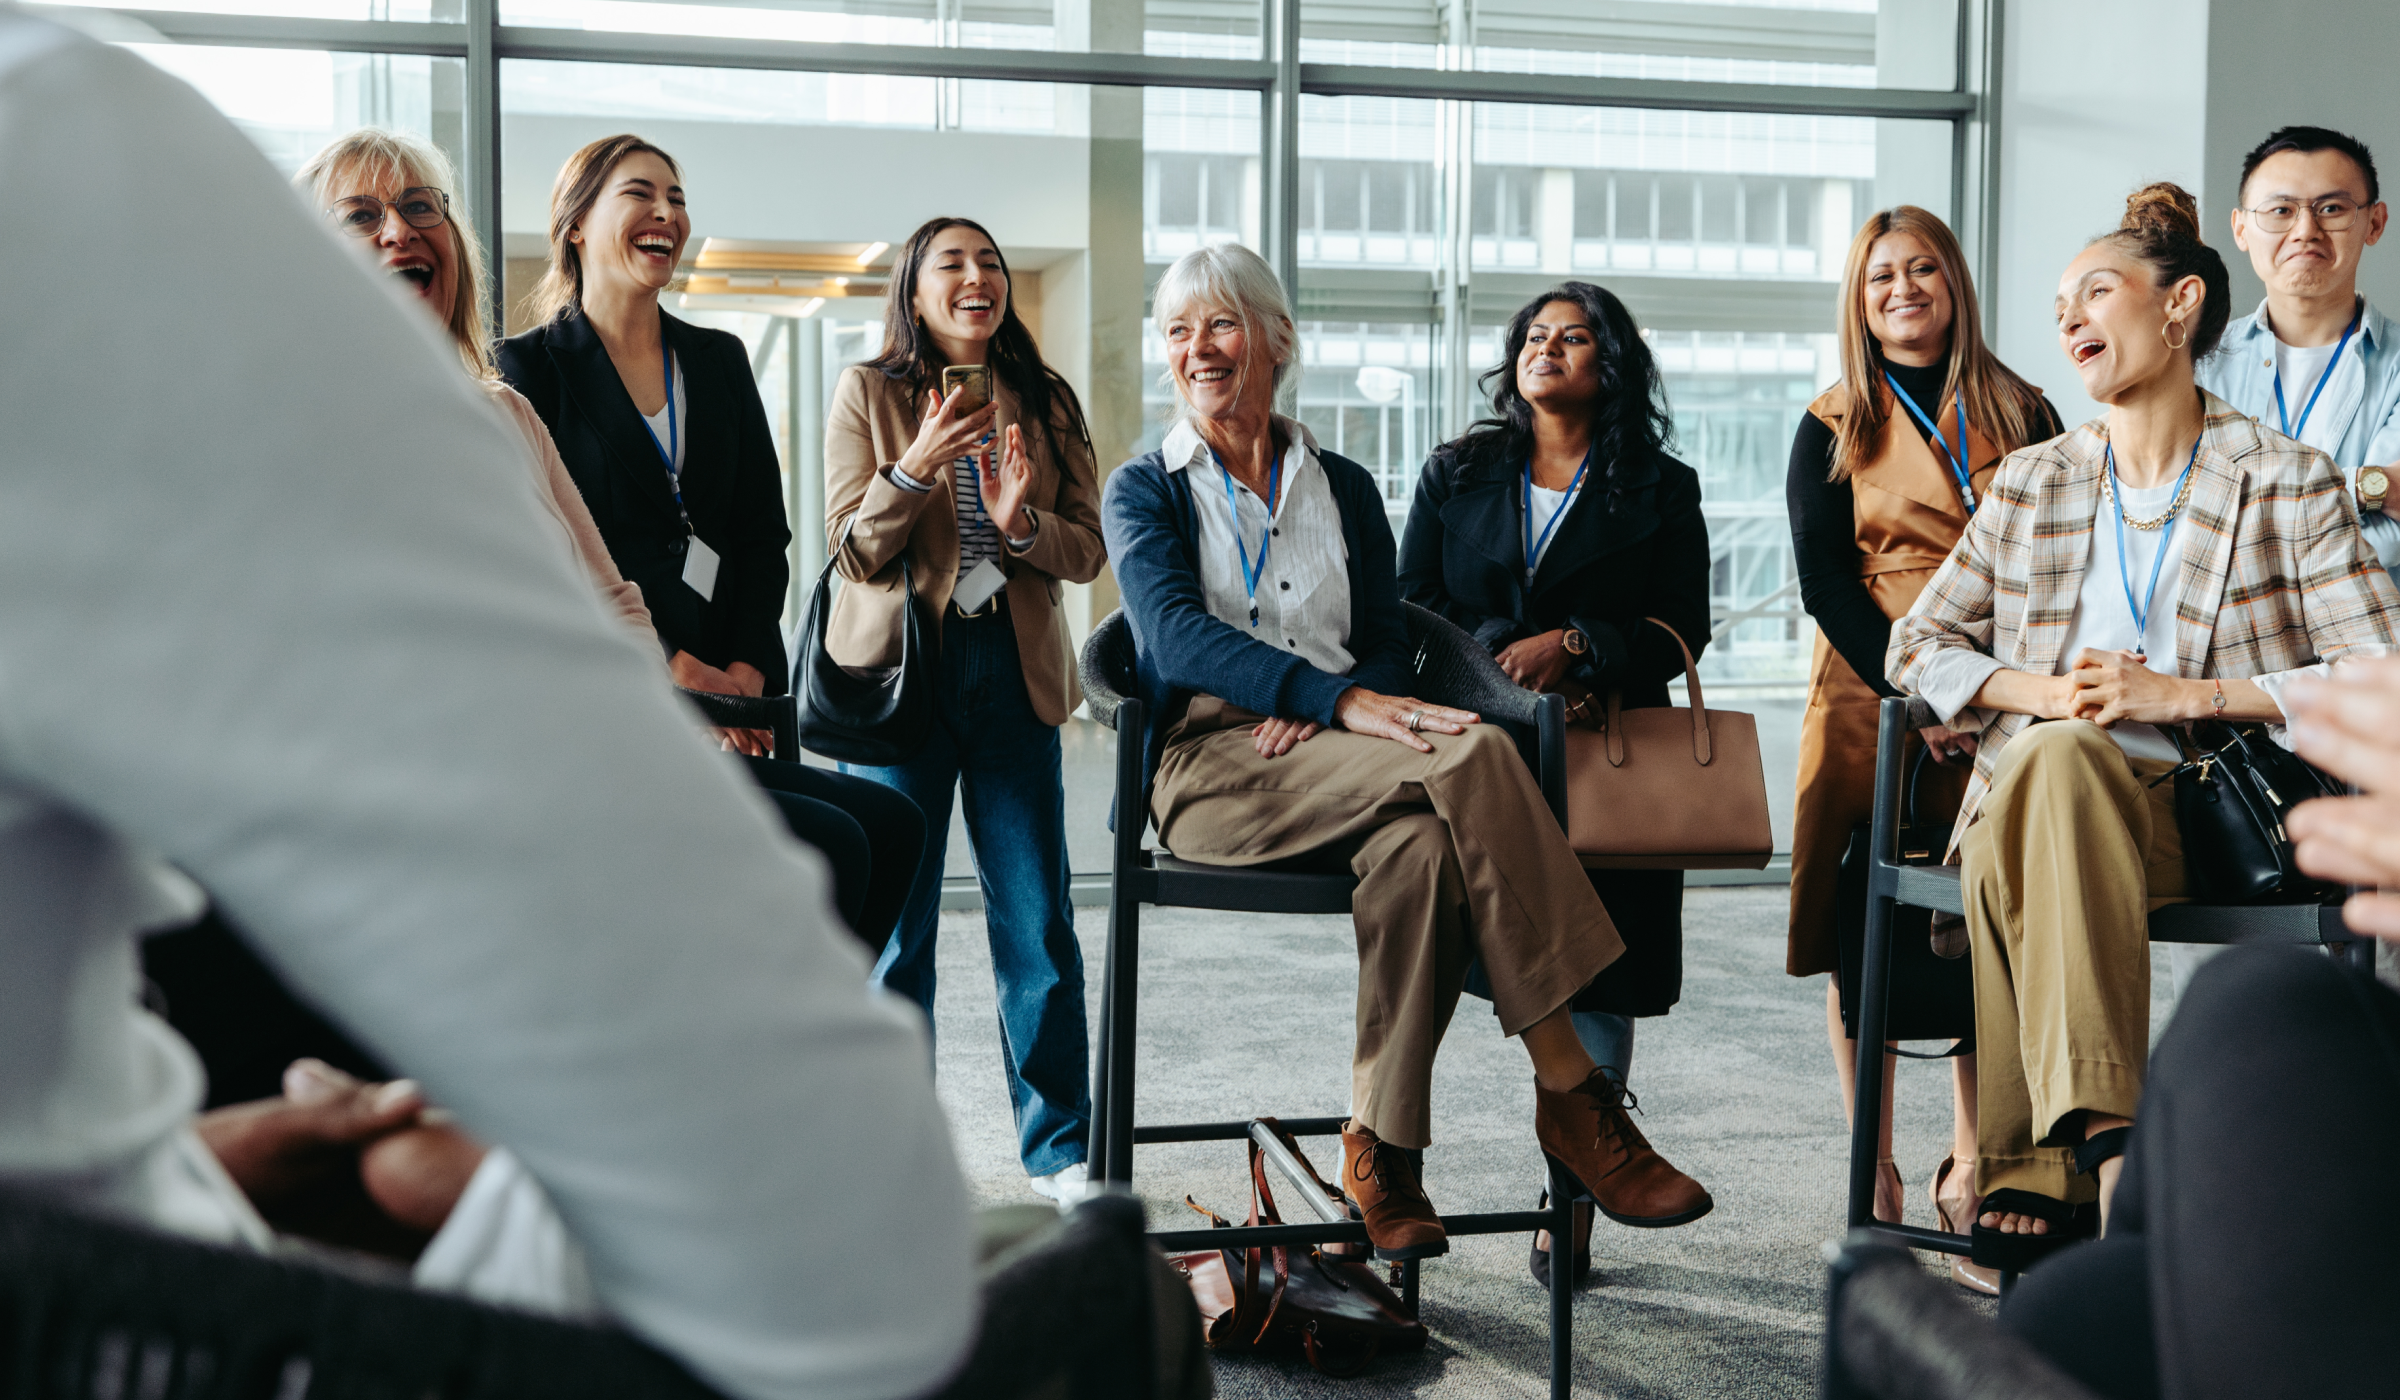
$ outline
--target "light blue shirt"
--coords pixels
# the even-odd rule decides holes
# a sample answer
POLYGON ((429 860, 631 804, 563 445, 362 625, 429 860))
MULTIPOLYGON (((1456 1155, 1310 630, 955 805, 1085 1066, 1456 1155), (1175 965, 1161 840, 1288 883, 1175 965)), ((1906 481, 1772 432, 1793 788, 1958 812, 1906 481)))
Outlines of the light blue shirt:
MULTIPOLYGON (((2389 466, 2400 459, 2400 348, 2393 323, 2360 297, 2360 328, 2345 352, 2363 371, 2363 392, 2345 395, 2329 382, 2306 434, 2311 444, 2332 443, 2326 450, 2352 481, 2366 464, 2389 466), (2346 423, 2326 422, 2320 431, 2315 415, 2348 413, 2346 423)), ((2196 368, 2199 384, 2269 430, 2282 431, 2276 403, 2276 341, 2263 300, 2255 312, 2230 323, 2218 349, 2196 368)), ((2382 562, 2400 583, 2400 522, 2377 511, 2361 517, 2362 530, 2382 562)), ((2283 385, 2286 410, 2297 419, 2314 385, 2283 385)))

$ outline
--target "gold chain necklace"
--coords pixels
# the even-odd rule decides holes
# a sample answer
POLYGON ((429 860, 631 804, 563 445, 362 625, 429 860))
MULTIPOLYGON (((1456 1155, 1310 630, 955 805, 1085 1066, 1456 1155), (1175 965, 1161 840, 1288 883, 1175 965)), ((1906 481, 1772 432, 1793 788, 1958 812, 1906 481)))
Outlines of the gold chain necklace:
MULTIPOLYGON (((2123 516, 2120 508, 2120 518, 2126 527, 2139 531, 2154 531, 2160 529, 2177 516, 2187 502, 2195 481, 2195 475, 2187 465, 2181 488, 2165 512, 2146 521, 2123 516)), ((2112 455, 2110 461, 2104 468, 2102 489, 2112 508, 2116 507, 2113 485, 2115 475, 2112 455)))

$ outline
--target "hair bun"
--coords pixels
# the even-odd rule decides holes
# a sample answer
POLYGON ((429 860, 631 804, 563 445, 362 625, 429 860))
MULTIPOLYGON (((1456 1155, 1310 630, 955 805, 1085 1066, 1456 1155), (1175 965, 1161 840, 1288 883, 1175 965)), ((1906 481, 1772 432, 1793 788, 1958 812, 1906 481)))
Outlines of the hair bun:
POLYGON ((2142 187, 2128 196, 2120 231, 2177 237, 2200 241, 2199 210, 2194 196, 2173 182, 2159 182, 2142 187))

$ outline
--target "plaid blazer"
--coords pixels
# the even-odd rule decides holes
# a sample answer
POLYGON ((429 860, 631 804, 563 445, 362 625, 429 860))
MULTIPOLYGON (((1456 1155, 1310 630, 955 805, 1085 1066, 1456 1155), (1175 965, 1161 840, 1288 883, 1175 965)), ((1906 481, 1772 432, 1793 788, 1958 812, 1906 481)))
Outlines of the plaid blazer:
MULTIPOLYGON (((2266 428, 2204 392, 2205 424, 2183 520, 2183 554, 2173 594, 2176 645, 2170 674, 2188 678, 2247 678, 2390 650, 2400 623, 2400 596, 2360 529, 2344 475, 2326 455, 2266 428)), ((1929 660, 1944 648, 1972 648, 2022 672, 2055 676, 2088 562, 2101 493, 2108 422, 2103 418, 2005 458, 1959 543, 1909 613, 1894 625, 1886 663, 1891 683, 1912 695, 1929 660)), ((1960 726, 1985 721, 1976 763, 1954 830, 1961 834, 1974 819, 2007 741, 2033 721, 2031 715, 1969 711, 1960 726)))

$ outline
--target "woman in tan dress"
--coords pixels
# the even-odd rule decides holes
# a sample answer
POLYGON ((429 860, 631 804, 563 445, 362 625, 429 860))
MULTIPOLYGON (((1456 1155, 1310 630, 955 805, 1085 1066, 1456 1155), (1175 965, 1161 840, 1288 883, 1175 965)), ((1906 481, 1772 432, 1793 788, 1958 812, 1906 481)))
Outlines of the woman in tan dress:
MULTIPOLYGON (((1879 698, 1896 694, 1883 677, 1891 621, 1905 614, 1957 541, 2000 459, 2011 450, 2058 435, 2058 417, 2038 391, 1999 362, 1983 344, 1973 287, 1957 242, 1939 217, 1906 205, 1872 215, 1855 238, 1846 264, 1840 332, 1843 379, 1812 403, 1795 436, 1786 486, 1804 605, 1819 627, 1799 753, 1787 972, 1798 977, 1838 971, 1835 885, 1851 828, 1871 818, 1879 698)), ((1963 1229, 1972 1216, 1974 1113, 1973 1057, 1954 1059, 1955 1143, 1930 1189, 1946 1227, 1963 1229)), ((1930 744, 1943 766, 1926 773, 1919 801, 1926 812, 1950 811, 1960 799, 1974 740, 1936 727, 1909 745, 1930 744)), ((1891 1156, 1891 1076, 1887 1073, 1875 1215, 1896 1222, 1903 1214, 1901 1180, 1891 1156)), ((1854 1047, 1842 1024, 1837 978, 1827 979, 1828 1032, 1845 1107, 1853 1102, 1854 1047)), ((1957 1277, 1968 1286, 1996 1292, 1997 1278, 1960 1261, 1957 1277)))

